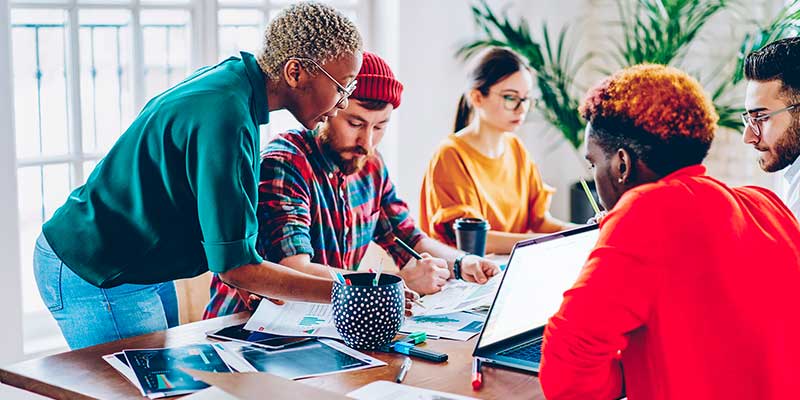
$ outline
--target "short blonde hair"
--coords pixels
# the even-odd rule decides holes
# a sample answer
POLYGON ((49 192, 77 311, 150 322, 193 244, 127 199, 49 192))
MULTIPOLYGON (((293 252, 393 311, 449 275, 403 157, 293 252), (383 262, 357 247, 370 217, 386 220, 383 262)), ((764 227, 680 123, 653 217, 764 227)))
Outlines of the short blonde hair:
MULTIPOLYGON (((286 7, 269 23, 265 31, 263 47, 257 58, 259 65, 264 72, 273 79, 280 76, 285 63, 292 57, 311 58, 321 65, 346 55, 362 51, 363 43, 361 35, 353 22, 331 6, 314 2, 303 2, 286 7)), ((313 64, 301 62, 305 68, 313 69, 313 64)))

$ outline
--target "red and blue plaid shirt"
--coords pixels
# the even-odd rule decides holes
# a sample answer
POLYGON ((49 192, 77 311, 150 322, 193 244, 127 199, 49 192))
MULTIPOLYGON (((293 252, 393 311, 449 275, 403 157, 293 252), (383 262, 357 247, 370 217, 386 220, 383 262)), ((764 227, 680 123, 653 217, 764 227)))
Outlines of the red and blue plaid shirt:
MULTIPOLYGON (((414 247, 425 235, 416 226, 410 215, 407 204, 399 198, 381 157, 377 154, 369 158, 362 169, 352 175, 344 175, 322 151, 316 138, 316 131, 305 130, 288 132, 278 136, 267 145, 261 160, 258 207, 259 231, 256 249, 266 260, 276 263, 287 257, 299 254, 310 254, 312 262, 348 270, 357 270, 370 242, 374 241, 389 253, 398 265, 404 265, 410 256, 394 244, 394 236, 414 247)), ((224 284, 215 273, 211 285, 211 299, 203 318, 211 318, 247 310, 234 288, 224 284)))

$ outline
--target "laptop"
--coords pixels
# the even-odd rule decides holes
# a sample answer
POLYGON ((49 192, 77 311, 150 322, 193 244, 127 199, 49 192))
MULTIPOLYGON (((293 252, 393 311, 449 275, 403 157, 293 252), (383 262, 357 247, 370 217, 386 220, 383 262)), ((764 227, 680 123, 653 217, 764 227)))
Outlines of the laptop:
POLYGON ((598 239, 599 228, 594 224, 570 230, 519 242, 515 246, 510 256, 504 276, 490 310, 472 356, 480 359, 485 364, 502 366, 538 374, 544 328, 549 318, 558 311, 563 299, 563 293, 573 286, 598 239))

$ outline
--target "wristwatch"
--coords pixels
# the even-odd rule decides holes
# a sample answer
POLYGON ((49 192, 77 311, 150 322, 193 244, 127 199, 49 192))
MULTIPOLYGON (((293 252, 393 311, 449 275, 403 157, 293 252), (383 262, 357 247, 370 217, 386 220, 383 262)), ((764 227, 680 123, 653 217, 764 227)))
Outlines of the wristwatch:
POLYGON ((454 277, 459 280, 462 280, 461 269, 462 260, 467 256, 471 255, 473 254, 465 253, 457 257, 454 262, 453 267, 454 277))

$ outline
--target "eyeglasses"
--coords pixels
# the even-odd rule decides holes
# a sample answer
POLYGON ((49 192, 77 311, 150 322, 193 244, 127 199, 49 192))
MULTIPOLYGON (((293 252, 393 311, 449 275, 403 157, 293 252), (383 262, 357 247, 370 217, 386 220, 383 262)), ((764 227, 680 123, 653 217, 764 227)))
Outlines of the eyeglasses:
POLYGON ((347 86, 343 86, 334 78, 320 65, 314 60, 310 58, 298 57, 290 57, 289 60, 307 61, 312 63, 325 75, 332 81, 334 82, 341 97, 336 103, 335 107, 339 107, 344 101, 350 97, 355 90, 357 86, 357 81, 358 80, 354 79, 347 84, 347 86))
POLYGON ((523 106, 526 111, 531 108, 531 103, 535 103, 535 100, 529 97, 520 97, 512 94, 494 93, 500 96, 503 100, 503 104, 505 109, 510 111, 514 111, 518 110, 520 106, 523 106))
POLYGON ((800 106, 800 103, 789 106, 766 114, 756 116, 752 116, 747 111, 741 114, 742 121, 746 128, 749 127, 752 129, 756 136, 761 136, 761 126, 763 122, 770 118, 770 117, 780 113, 792 110, 800 106))

